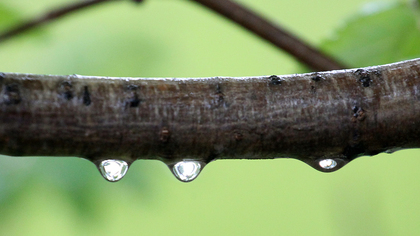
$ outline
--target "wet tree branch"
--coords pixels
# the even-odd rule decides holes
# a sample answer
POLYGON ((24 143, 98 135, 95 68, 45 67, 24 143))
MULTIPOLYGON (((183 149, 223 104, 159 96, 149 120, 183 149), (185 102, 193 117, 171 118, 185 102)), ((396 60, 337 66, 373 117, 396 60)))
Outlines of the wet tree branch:
POLYGON ((391 149, 420 147, 420 58, 393 64, 357 69, 284 76, 237 78, 224 77, 179 79, 157 78, 115 78, 72 75, 67 76, 36 75, 12 73, 0 73, 0 154, 15 156, 74 156, 87 158, 95 162, 105 158, 117 158, 131 162, 137 159, 157 159, 169 163, 189 159, 207 162, 217 159, 263 159, 289 157, 301 160, 320 170, 331 171, 338 169, 348 162, 361 155, 372 155, 391 149), (335 159, 338 164, 335 168, 326 170, 317 165, 320 159, 335 159))
MULTIPOLYGON (((233 21, 247 29, 256 35, 264 39, 293 56, 299 61, 316 71, 322 71, 346 68, 345 66, 337 61, 299 39, 280 27, 259 16, 254 12, 236 3, 229 0, 193 0, 233 21)), ((74 12, 103 3, 117 0, 90 0, 77 2, 52 11, 38 18, 32 19, 15 26, 0 34, 0 43, 34 28, 39 27, 50 22, 57 20, 74 12)), ((137 2, 142 2, 142 0, 131 0, 137 2)))

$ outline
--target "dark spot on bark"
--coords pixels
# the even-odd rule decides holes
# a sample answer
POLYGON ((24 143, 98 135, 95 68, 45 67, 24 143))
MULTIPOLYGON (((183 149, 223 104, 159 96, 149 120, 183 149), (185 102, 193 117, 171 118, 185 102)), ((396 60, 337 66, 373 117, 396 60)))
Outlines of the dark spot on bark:
POLYGON ((219 84, 217 84, 216 87, 216 94, 222 94, 222 86, 219 84))
POLYGON ((362 82, 363 87, 369 87, 371 82, 371 81, 369 77, 364 77, 360 79, 361 84, 362 82))
POLYGON ((316 82, 318 82, 322 80, 323 78, 321 76, 317 75, 313 77, 312 76, 312 80, 316 82))
POLYGON ((220 106, 223 103, 224 99, 224 94, 222 92, 222 88, 220 84, 217 84, 216 89, 216 94, 218 97, 218 102, 220 106))
POLYGON ((89 106, 91 103, 90 92, 89 94, 88 86, 84 86, 83 99, 83 103, 85 106, 89 106))
POLYGON ((311 86, 311 92, 314 93, 316 92, 316 90, 315 86, 311 86))
POLYGON ((355 106, 352 108, 354 115, 355 117, 356 115, 356 114, 359 109, 357 106, 355 106))
POLYGON ((218 101, 217 99, 218 106, 222 106, 224 103, 224 99, 223 94, 218 94, 218 101))
POLYGON ((282 79, 279 77, 275 75, 273 75, 269 77, 270 83, 273 85, 281 85, 284 80, 285 79, 282 79))
POLYGON ((163 127, 160 133, 160 141, 164 143, 167 143, 169 141, 170 137, 170 132, 167 127, 163 127))
POLYGON ((359 109, 359 107, 357 106, 353 106, 352 110, 353 114, 352 119, 351 117, 351 122, 353 123, 357 122, 357 115, 358 117, 357 112, 359 109))
POLYGON ((377 69, 373 71, 373 80, 375 80, 379 82, 379 84, 382 80, 383 82, 383 75, 381 70, 377 69))
POLYGON ((361 69, 356 70, 355 72, 359 77, 359 81, 362 85, 364 87, 369 87, 371 84, 372 80, 368 72, 368 71, 361 69))
POLYGON ((360 108, 357 113, 357 118, 360 122, 361 121, 365 120, 366 116, 366 112, 362 109, 360 108))
POLYGON ((138 88, 138 86, 134 85, 129 85, 127 88, 129 92, 128 97, 126 103, 128 107, 138 107, 140 105, 141 101, 137 92, 138 88))
POLYGON ((355 105, 352 109, 353 113, 353 116, 352 121, 354 122, 358 120, 361 121, 365 120, 366 116, 366 114, 365 110, 356 106, 355 105))
POLYGON ((140 103, 140 100, 137 95, 134 95, 130 101, 129 102, 130 105, 128 106, 133 107, 138 107, 140 103))
POLYGON ((5 78, 5 74, 0 72, 0 84, 5 78))
POLYGON ((216 87, 216 91, 215 95, 216 95, 215 107, 220 107, 228 105, 226 104, 224 99, 224 95, 222 91, 222 86, 219 84, 217 84, 216 87))
POLYGON ((61 91, 61 96, 66 100, 71 100, 74 96, 73 86, 72 85, 70 81, 64 81, 66 82, 62 82, 60 87, 61 91))
POLYGON ((8 105, 15 105, 20 103, 22 99, 21 98, 19 88, 20 87, 16 84, 9 84, 11 85, 6 85, 5 87, 4 102, 8 105))

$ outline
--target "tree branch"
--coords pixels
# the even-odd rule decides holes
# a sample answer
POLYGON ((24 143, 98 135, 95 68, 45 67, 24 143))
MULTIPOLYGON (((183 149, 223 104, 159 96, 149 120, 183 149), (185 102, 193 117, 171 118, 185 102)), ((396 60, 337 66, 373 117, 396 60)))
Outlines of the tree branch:
POLYGON ((116 158, 131 162, 137 159, 157 159, 169 164, 183 159, 192 159, 207 163, 217 159, 265 159, 287 157, 299 159, 320 170, 331 171, 338 169, 348 162, 361 155, 372 155, 392 149, 420 147, 420 58, 393 64, 357 69, 284 76, 233 78, 224 77, 179 79, 173 78, 115 78, 72 75, 68 76, 36 75, 0 72, 0 153, 13 156, 77 156, 96 161, 108 158, 116 158), (318 164, 321 159, 334 159, 338 164, 334 169, 323 169, 318 164))
POLYGON ((34 28, 39 27, 48 23, 55 20, 59 19, 72 13, 96 5, 103 3, 117 0, 85 0, 87 1, 82 1, 70 4, 62 7, 58 9, 53 10, 38 18, 32 19, 28 21, 24 22, 13 27, 0 34, 0 43, 34 28))
POLYGON ((293 56, 299 61, 316 71, 321 71, 334 70, 348 68, 345 65, 326 55, 317 49, 309 45, 279 26, 274 24, 263 18, 254 12, 230 0, 192 0, 220 14, 233 21, 276 46, 293 56))
MULTIPOLYGON (((277 47, 285 51, 296 58, 299 61, 316 71, 323 71, 347 68, 345 66, 299 39, 280 27, 272 23, 246 8, 238 4, 228 0, 193 0, 237 23, 250 31, 256 35, 270 42, 277 47)), ((15 36, 27 31, 63 17, 69 14, 98 4, 116 0, 90 0, 70 4, 59 9, 50 12, 41 17, 27 21, 12 28, 0 34, 0 43, 15 36)), ((137 2, 142 2, 142 0, 131 0, 137 2)))

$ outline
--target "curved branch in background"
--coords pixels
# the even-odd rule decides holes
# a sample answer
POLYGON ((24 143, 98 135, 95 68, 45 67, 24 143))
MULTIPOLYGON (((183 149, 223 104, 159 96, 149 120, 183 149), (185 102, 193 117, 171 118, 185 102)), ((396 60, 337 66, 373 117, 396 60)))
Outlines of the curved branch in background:
POLYGON ((53 10, 42 16, 38 18, 32 19, 26 22, 19 24, 0 34, 0 43, 6 40, 23 33, 32 29, 36 27, 39 27, 43 25, 63 17, 77 11, 103 3, 112 1, 116 0, 88 0, 86 1, 81 1, 67 5, 55 10, 53 10))
POLYGON ((296 58, 300 62, 308 66, 315 71, 323 71, 349 68, 303 41, 279 26, 272 23, 255 13, 241 5, 230 0, 192 0, 207 7, 233 21, 255 34, 268 41, 277 47, 285 51, 296 58))
MULTIPOLYGON (((296 58, 299 61, 316 71, 321 71, 341 69, 346 68, 344 65, 336 61, 332 58, 324 54, 320 51, 312 47, 296 37, 292 35, 280 27, 259 16, 250 10, 238 4, 228 0, 193 0, 203 5, 235 22, 249 30, 253 33, 270 42, 277 47, 285 51, 296 58)), ((102 3, 114 0, 91 0, 89 1, 84 1, 72 4, 50 12, 40 18, 34 19, 16 26, 0 34, 0 43, 14 36, 18 35, 35 27, 38 27, 51 21, 56 20, 73 12, 102 3)), ((142 0, 131 0, 137 2, 142 2, 142 0)))
POLYGON ((194 160, 203 164, 218 159, 266 159, 290 157, 301 160, 322 171, 334 171, 361 155, 372 155, 389 150, 420 147, 420 58, 393 64, 357 69, 284 76, 234 78, 225 77, 180 79, 174 78, 116 78, 81 76, 77 75, 63 76, 0 73, 0 154, 15 156, 74 156, 86 158, 96 163, 105 159, 116 158, 130 163, 138 159, 158 159, 170 165, 185 160, 194 160))

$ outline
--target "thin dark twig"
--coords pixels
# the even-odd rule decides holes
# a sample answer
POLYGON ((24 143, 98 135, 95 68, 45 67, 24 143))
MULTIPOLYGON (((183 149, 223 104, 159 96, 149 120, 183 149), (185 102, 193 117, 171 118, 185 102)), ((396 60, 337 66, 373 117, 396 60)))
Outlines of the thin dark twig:
POLYGON ((192 0, 220 14, 233 21, 275 45, 277 47, 285 51, 293 56, 298 60, 313 69, 319 71, 333 70, 347 68, 346 66, 337 61, 299 39, 280 27, 259 16, 254 12, 230 0, 192 0))
POLYGON ((17 25, 4 32, 0 34, 0 43, 15 36, 34 28, 45 24, 63 17, 71 13, 102 3, 113 1, 116 0, 90 0, 88 1, 81 1, 76 3, 72 3, 58 9, 53 10, 42 16, 38 18, 32 19, 17 25))
MULTIPOLYGON (((323 71, 347 68, 345 66, 299 39, 278 26, 257 15, 257 14, 242 6, 229 0, 192 0, 209 8, 246 28, 255 34, 265 39, 273 44, 277 47, 284 50, 298 60, 316 71, 323 71)), ((79 10, 102 3, 117 0, 90 0, 74 3, 52 11, 39 18, 33 19, 18 25, 0 34, 0 43, 15 36, 34 28, 52 21, 79 10)), ((141 2, 144 0, 132 0, 135 2, 141 2)))

